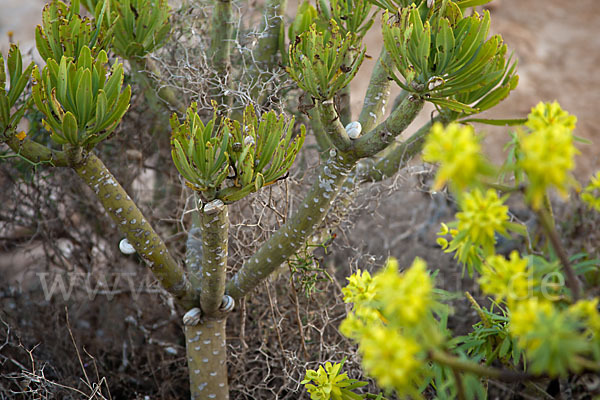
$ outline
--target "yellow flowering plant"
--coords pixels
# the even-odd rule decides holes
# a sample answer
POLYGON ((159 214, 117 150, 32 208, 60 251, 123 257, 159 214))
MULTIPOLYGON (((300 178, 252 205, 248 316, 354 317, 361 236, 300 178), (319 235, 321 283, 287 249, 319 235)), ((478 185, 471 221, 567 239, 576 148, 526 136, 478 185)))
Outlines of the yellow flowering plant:
POLYGON ((400 273, 397 260, 390 258, 383 269, 373 276, 365 271, 359 271, 348 278, 348 284, 343 290, 345 303, 353 303, 352 311, 340 326, 341 333, 357 342, 365 371, 376 379, 380 386, 388 390, 416 398, 420 397, 420 385, 431 373, 428 362, 428 352, 436 348, 442 341, 439 322, 435 315, 445 315, 448 309, 440 303, 439 294, 435 289, 433 281, 423 260, 417 258, 409 268, 400 273))
MULTIPOLYGON (((424 261, 417 258, 411 267, 401 272, 397 261, 391 257, 379 272, 358 271, 348 278, 348 284, 343 290, 344 300, 354 306, 340 326, 340 332, 357 343, 363 368, 386 393, 417 399, 432 391, 437 398, 477 399, 487 397, 485 379, 528 382, 532 379, 566 377, 589 372, 597 374, 600 369, 600 301, 597 290, 585 280, 584 272, 598 271, 600 263, 582 254, 569 256, 558 235, 548 191, 554 188, 565 198, 570 188, 579 186, 572 174, 576 154, 574 130, 577 119, 555 103, 539 103, 533 108, 522 128, 517 129, 509 146, 508 159, 502 167, 493 167, 482 154, 480 142, 472 126, 434 124, 424 144, 423 159, 440 165, 432 188, 437 191, 448 185, 459 209, 453 222, 443 223, 437 241, 444 251, 450 253, 473 274, 485 298, 478 300, 467 292, 466 297, 481 319, 469 334, 454 337, 445 325, 449 309, 443 302, 453 295, 437 289, 424 261), (537 217, 539 232, 530 232, 530 228, 513 217, 508 205, 518 200, 519 195, 537 217), (498 250, 500 237, 526 244, 510 252, 498 250), (480 305, 481 300, 490 303, 488 307, 480 305)), ((600 173, 597 173, 580 196, 592 209, 600 209, 597 192, 600 188, 600 173)))
POLYGON ((476 136, 472 126, 453 123, 445 127, 439 122, 434 124, 424 146, 422 157, 424 161, 440 164, 433 188, 437 191, 449 182, 458 191, 465 189, 475 183, 479 174, 489 172, 489 165, 482 155, 480 141, 476 136))
POLYGON ((474 190, 462 195, 459 204, 461 211, 456 214, 457 220, 448 224, 443 224, 439 233, 438 244, 448 253, 455 253, 455 258, 466 267, 472 276, 474 269, 479 270, 484 259, 495 254, 495 245, 499 235, 509 237, 509 231, 518 232, 523 232, 522 227, 509 220, 508 208, 505 204, 506 196, 499 198, 497 192, 493 189, 488 189, 485 194, 479 189, 474 190), (450 242, 444 237, 448 235, 452 237, 450 242))
POLYGON ((584 189, 581 195, 581 199, 589 208, 600 212, 600 172, 598 172, 593 176, 592 176, 588 185, 584 189))
POLYGON ((348 378, 347 373, 340 373, 345 361, 345 358, 342 362, 333 364, 330 362, 325 362, 325 369, 322 365, 316 370, 307 370, 305 377, 301 382, 305 387, 311 396, 311 400, 355 400, 364 398, 351 391, 353 389, 367 385, 368 383, 348 378))

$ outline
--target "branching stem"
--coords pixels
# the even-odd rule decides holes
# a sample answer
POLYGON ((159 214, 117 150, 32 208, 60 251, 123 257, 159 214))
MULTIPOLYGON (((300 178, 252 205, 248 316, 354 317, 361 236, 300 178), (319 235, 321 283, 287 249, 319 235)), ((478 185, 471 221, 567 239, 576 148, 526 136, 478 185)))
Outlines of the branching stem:
POLYGON ((461 359, 443 351, 435 350, 429 354, 431 361, 447 366, 457 371, 467 373, 471 373, 478 376, 482 376, 506 382, 521 382, 535 379, 537 376, 521 372, 494 368, 481 365, 468 360, 461 359))
POLYGON ((555 229, 553 221, 546 209, 542 207, 537 212, 538 217, 546 234, 548 237, 562 265, 566 275, 566 283, 572 294, 573 300, 576 301, 580 298, 581 286, 579 281, 572 267, 566 252, 555 229))
POLYGON ((202 253, 202 267, 200 303, 204 315, 212 316, 216 314, 219 309, 223 298, 225 287, 227 259, 228 245, 228 233, 229 227, 228 208, 219 200, 215 200, 205 205, 200 217, 200 225, 202 233, 203 250, 202 253))
POLYGON ((161 283, 164 288, 172 294, 184 307, 191 308, 196 304, 195 297, 183 270, 171 255, 162 239, 155 231, 134 202, 100 159, 92 153, 86 153, 80 165, 73 167, 75 171, 86 184, 91 188, 106 211, 140 256, 145 260, 153 274, 161 283))

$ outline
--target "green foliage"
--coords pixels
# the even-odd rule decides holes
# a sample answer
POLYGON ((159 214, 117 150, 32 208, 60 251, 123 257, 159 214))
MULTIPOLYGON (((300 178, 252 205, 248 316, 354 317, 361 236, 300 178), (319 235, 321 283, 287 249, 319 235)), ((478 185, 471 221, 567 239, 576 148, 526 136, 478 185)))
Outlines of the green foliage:
POLYGON ((287 70, 291 77, 295 80, 299 87, 311 94, 315 98, 322 100, 332 99, 337 92, 349 84, 356 74, 364 58, 365 48, 360 49, 360 40, 355 33, 349 32, 344 35, 340 30, 336 22, 331 20, 329 30, 319 31, 316 24, 311 25, 309 29, 298 36, 294 42, 290 44, 289 53, 290 64, 287 70))
POLYGON ((345 35, 351 32, 356 34, 359 39, 362 39, 373 23, 375 14, 369 15, 372 9, 372 4, 364 0, 333 0, 329 1, 321 0, 317 2, 317 8, 313 7, 308 0, 304 0, 298 7, 294 20, 288 29, 288 36, 291 42, 295 40, 297 36, 309 30, 312 23, 316 24, 318 32, 324 32, 329 29, 330 20, 334 20, 341 33, 345 35))
POLYGON ((225 127, 218 125, 218 119, 215 112, 212 119, 208 123, 204 124, 197 113, 197 103, 193 102, 187 110, 184 123, 179 123, 177 115, 173 114, 170 122, 172 130, 171 144, 173 161, 178 170, 185 180, 187 185, 197 191, 207 191, 212 194, 218 189, 227 176, 228 172, 227 152, 229 137, 225 127))
MULTIPOLYGON (((292 43, 295 41, 297 36, 309 30, 311 25, 314 23, 321 24, 323 23, 318 16, 319 16, 317 9, 310 4, 309 0, 304 0, 298 7, 295 18, 288 28, 288 37, 292 43)), ((325 24, 319 31, 323 31, 325 29, 327 21, 325 24)))
POLYGON ((53 0, 45 6, 42 15, 42 24, 37 26, 35 36, 37 49, 44 60, 52 59, 59 63, 63 56, 72 58, 76 61, 84 46, 88 47, 94 59, 102 50, 106 51, 112 42, 112 28, 103 29, 100 23, 93 19, 79 16, 79 1, 73 1, 70 6, 58 0, 53 0))
POLYGON ((71 57, 62 56, 59 64, 52 58, 47 58, 47 64, 40 73, 37 67, 33 70, 34 83, 32 96, 37 108, 46 116, 42 123, 52 134, 51 139, 60 145, 68 144, 90 149, 106 138, 112 133, 129 107, 131 90, 128 85, 122 92, 123 76, 123 64, 117 63, 109 70, 107 66, 108 60, 105 51, 100 51, 96 59, 92 58, 92 51, 84 45, 75 62, 71 57))
POLYGON ((23 92, 27 84, 34 66, 32 62, 23 70, 22 56, 18 46, 13 44, 10 48, 6 62, 6 68, 4 59, 0 53, 0 135, 4 135, 8 131, 15 129, 26 111, 26 104, 16 105, 23 92), (8 69, 9 86, 7 89, 6 69, 8 69))
POLYGON ((291 273, 290 280, 293 282, 294 286, 298 285, 303 291, 306 297, 310 298, 315 291, 317 291, 316 284, 322 281, 334 281, 329 274, 320 264, 322 260, 317 259, 313 253, 316 248, 322 248, 327 255, 328 246, 334 238, 333 236, 319 244, 306 244, 303 249, 287 261, 291 273))
POLYGON ((125 58, 143 57, 161 47, 166 40, 171 29, 169 21, 170 9, 167 0, 112 0, 112 9, 117 11, 118 17, 115 23, 115 30, 114 49, 116 53, 125 58))
POLYGON ((476 13, 471 16, 464 17, 459 4, 449 0, 436 3, 430 10, 424 1, 419 6, 413 5, 401 9, 397 16, 392 17, 387 11, 383 19, 383 32, 385 47, 402 79, 390 67, 386 66, 389 74, 404 90, 419 94, 446 111, 453 119, 462 113, 469 114, 483 111, 492 107, 507 96, 510 91, 516 87, 519 78, 515 75, 516 63, 506 58, 507 49, 500 36, 496 35, 488 39, 490 20, 488 11, 482 16, 476 13))
POLYGON ((143 57, 161 47, 168 37, 171 28, 169 20, 170 14, 170 8, 167 0, 83 0, 83 4, 89 12, 96 16, 97 20, 102 21, 104 29, 114 29, 114 40, 112 48, 119 56, 128 59, 143 57))
POLYGON ((185 122, 180 125, 175 114, 170 121, 173 131, 172 142, 172 154, 174 163, 191 188, 203 193, 207 200, 218 198, 227 203, 236 201, 274 182, 285 174, 291 166, 304 141, 306 129, 301 125, 301 133, 293 137, 294 119, 286 122, 284 116, 278 116, 272 111, 265 114, 259 120, 252 106, 246 108, 242 123, 225 118, 217 128, 218 117, 216 113, 208 124, 204 125, 197 114, 195 102, 187 111, 185 122), (226 178, 229 178, 227 187, 221 187, 226 178), (231 167, 233 176, 227 177, 231 167))
POLYGON ((230 121, 230 131, 232 138, 229 148, 230 163, 237 175, 233 181, 233 187, 223 189, 219 194, 220 198, 227 202, 237 201, 252 192, 257 191, 262 187, 273 183, 289 171, 305 139, 305 127, 301 125, 299 134, 294 137, 294 118, 286 122, 284 115, 277 116, 274 110, 262 115, 259 121, 253 107, 249 105, 245 110, 242 123, 235 121, 230 121))
POLYGON ((511 365, 518 366, 521 360, 522 355, 522 351, 517 344, 517 340, 511 337, 508 331, 508 326, 509 318, 506 311, 495 303, 488 309, 482 308, 476 302, 474 306, 478 312, 481 320, 473 326, 473 331, 465 336, 455 338, 454 343, 457 344, 457 349, 465 351, 472 357, 484 359, 488 365, 498 360, 504 365, 511 365))
POLYGON ((369 15, 373 6, 368 0, 330 0, 329 10, 325 9, 326 5, 321 5, 322 9, 321 13, 327 17, 327 20, 333 19, 344 35, 350 32, 355 33, 361 40, 373 24, 375 14, 369 15))
MULTIPOLYGON (((442 6, 442 5, 449 0, 369 0, 374 4, 380 8, 391 12, 395 12, 399 9, 407 7, 413 4, 415 4, 426 13, 428 8, 433 8, 442 6)), ((469 8, 487 4, 493 0, 454 0, 455 4, 462 13, 469 8)))
POLYGON ((96 8, 98 4, 106 3, 110 4, 110 1, 105 2, 104 0, 81 0, 81 5, 83 5, 89 12, 93 13, 96 8))

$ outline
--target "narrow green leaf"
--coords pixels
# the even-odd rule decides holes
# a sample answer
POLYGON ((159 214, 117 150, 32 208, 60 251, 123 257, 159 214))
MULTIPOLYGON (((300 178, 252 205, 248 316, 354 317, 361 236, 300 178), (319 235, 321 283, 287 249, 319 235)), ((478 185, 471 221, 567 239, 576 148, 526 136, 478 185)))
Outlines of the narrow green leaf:
POLYGON ((67 58, 63 57, 60 61, 59 70, 57 80, 57 94, 59 99, 64 100, 67 96, 67 82, 68 78, 67 73, 67 58))
POLYGON ((93 105, 92 106, 93 99, 91 91, 92 81, 91 76, 91 72, 89 69, 85 69, 82 74, 82 76, 77 89, 76 94, 77 114, 78 120, 82 126, 81 127, 82 130, 85 130, 90 114, 91 114, 93 105))
POLYGON ((184 151, 178 139, 173 137, 171 141, 172 149, 172 158, 177 169, 184 178, 188 181, 192 183, 198 184, 199 182, 197 174, 191 166, 188 161, 184 151))
POLYGON ((105 120, 97 130, 100 131, 117 122, 121 119, 129 107, 129 102, 131 95, 131 87, 127 86, 121 95, 120 95, 117 103, 114 107, 111 113, 107 116, 105 120))
POLYGON ((260 190, 264 185, 265 181, 264 177, 260 172, 256 174, 254 185, 256 191, 260 190))
POLYGON ((103 90, 99 90, 97 97, 96 104, 95 123, 94 134, 100 130, 96 129, 104 122, 106 116, 107 108, 107 101, 105 92, 103 90))
MULTIPOLYGON (((0 90, 0 123, 1 131, 2 131, 6 128, 9 123, 10 115, 10 107, 8 103, 8 99, 5 94, 3 90, 0 90)), ((5 67, 2 65, 0 65, 0 69, 1 68, 5 67)))
POLYGON ((73 114, 69 111, 65 113, 62 122, 62 132, 64 136, 68 142, 74 145, 79 145, 78 128, 77 120, 73 114))
POLYGON ((478 112, 478 110, 465 104, 459 102, 455 100, 449 99, 435 98, 431 97, 426 100, 429 101, 441 107, 447 108, 451 110, 459 112, 474 113, 478 112))
POLYGON ((522 119, 497 119, 475 118, 466 118, 468 119, 463 119, 457 122, 464 123, 480 123, 488 125, 499 126, 514 126, 523 125, 527 120, 526 118, 522 119))
POLYGON ((107 97, 107 104, 111 107, 117 100, 119 93, 123 80, 123 69, 122 64, 118 64, 113 66, 110 78, 108 80, 105 85, 104 89, 107 97))
POLYGON ((461 10, 465 10, 466 8, 480 6, 480 5, 484 5, 492 1, 493 0, 463 0, 461 1, 457 1, 456 3, 461 10))

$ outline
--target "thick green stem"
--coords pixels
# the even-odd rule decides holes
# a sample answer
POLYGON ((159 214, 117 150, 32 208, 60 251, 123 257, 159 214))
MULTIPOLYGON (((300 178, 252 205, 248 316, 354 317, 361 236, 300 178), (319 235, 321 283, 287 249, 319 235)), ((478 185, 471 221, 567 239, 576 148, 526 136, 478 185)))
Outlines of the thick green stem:
POLYGON ((216 0, 214 3, 214 9, 212 18, 211 41, 209 52, 209 56, 214 71, 215 77, 221 81, 221 84, 212 89, 212 97, 217 103, 219 107, 224 106, 228 108, 232 105, 233 97, 226 95, 230 82, 229 76, 231 68, 231 45, 234 35, 234 24, 231 0, 216 0))
POLYGON ((350 85, 345 86, 347 87, 342 88, 338 94, 339 96, 339 113, 340 121, 344 127, 352 121, 351 104, 351 90, 350 85))
POLYGON ((325 152, 333 147, 330 139, 325 131, 320 119, 320 115, 316 108, 312 108, 309 112, 311 126, 318 146, 319 152, 323 155, 327 154, 325 152))
POLYGON ((191 399, 229 399, 226 361, 227 357, 226 340, 226 319, 201 321, 195 325, 185 325, 185 333, 191 395, 191 399))
POLYGON ((390 65, 391 60, 387 51, 383 48, 377 61, 371 76, 370 82, 365 96, 363 105, 359 119, 364 132, 368 132, 379 123, 385 112, 385 107, 389 99, 391 82, 388 78, 388 74, 383 67, 383 64, 390 65))
POLYGON ((182 305, 189 308, 195 305, 194 296, 189 282, 186 278, 183 270, 172 257, 162 240, 149 223, 136 205, 101 160, 92 153, 87 153, 80 165, 73 167, 75 171, 88 186, 93 190, 103 207, 141 257, 145 260, 153 274, 161 283, 164 288, 176 297, 182 305))
POLYGON ((227 284, 226 292, 236 300, 242 298, 255 288, 259 283, 297 251, 305 243, 307 239, 323 221, 342 185, 354 164, 341 156, 333 154, 323 165, 311 188, 296 212, 279 230, 264 243, 261 247, 242 267, 227 284))
POLYGON ((342 124, 336 111, 332 100, 328 100, 317 104, 317 110, 320 116, 321 123, 329 139, 338 150, 345 152, 349 150, 352 145, 352 141, 348 136, 344 127, 342 124))
POLYGON ((409 161, 421 151, 426 137, 430 130, 433 123, 440 118, 437 117, 422 126, 420 129, 403 142, 396 141, 387 148, 380 157, 373 159, 368 159, 362 160, 357 170, 357 177, 359 181, 381 181, 397 173, 399 169, 403 168, 406 164, 409 161))
POLYGON ((424 104, 424 100, 414 95, 408 95, 398 106, 387 119, 366 134, 354 141, 353 146, 353 155, 358 158, 370 157, 375 155, 393 143, 395 139, 414 119, 414 118, 422 108, 424 104))
POLYGON ((199 222, 193 224, 192 228, 189 230, 186 245, 186 254, 185 254, 187 273, 193 290, 198 298, 200 297, 201 289, 202 265, 203 252, 202 239, 202 233, 199 222))
POLYGON ((14 153, 34 164, 42 163, 46 163, 52 166, 69 166, 69 161, 66 153, 65 152, 53 150, 34 141, 27 139, 21 140, 17 138, 14 132, 12 132, 1 139, 8 145, 14 153))
POLYGON ((215 200, 205 205, 200 217, 200 225, 202 232, 203 249, 202 256, 202 266, 200 303, 203 314, 211 317, 218 311, 222 301, 225 289, 228 243, 228 233, 229 223, 227 206, 223 204, 221 200, 215 200))

